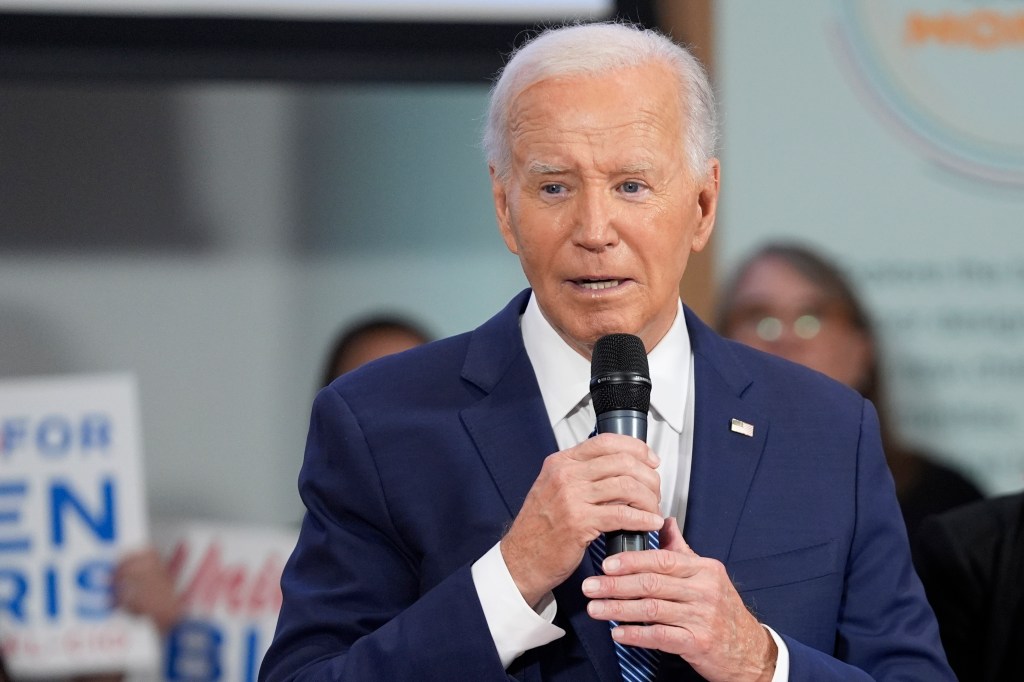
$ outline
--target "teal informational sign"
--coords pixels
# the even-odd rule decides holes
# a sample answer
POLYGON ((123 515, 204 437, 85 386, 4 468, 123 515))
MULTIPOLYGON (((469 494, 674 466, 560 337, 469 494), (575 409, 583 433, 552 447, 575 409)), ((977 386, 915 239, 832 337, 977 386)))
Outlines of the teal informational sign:
POLYGON ((717 3, 717 74, 724 115, 722 202, 717 238, 720 271, 728 273, 742 256, 768 240, 800 240, 824 252, 850 272, 881 330, 886 372, 899 431, 910 441, 967 471, 989 494, 1024 488, 1024 76, 1024 1, 910 0, 760 3, 725 0, 717 3))
POLYGON ((1024 119, 1021 108, 1024 85, 1024 3, 1007 0, 987 2, 899 0, 883 1, 839 2, 835 46, 844 70, 861 98, 899 140, 933 162, 969 179, 1024 188, 1024 119))

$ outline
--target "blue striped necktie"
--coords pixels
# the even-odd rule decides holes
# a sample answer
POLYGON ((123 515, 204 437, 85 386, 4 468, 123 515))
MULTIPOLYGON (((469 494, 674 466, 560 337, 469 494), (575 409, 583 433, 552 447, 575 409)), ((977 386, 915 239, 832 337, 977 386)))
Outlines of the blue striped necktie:
MULTIPOLYGON (((660 651, 625 645, 613 640, 613 644, 617 655, 624 682, 651 682, 655 679, 660 651)), ((606 555, 605 544, 605 537, 602 533, 591 543, 590 548, 591 557, 594 562, 596 570, 601 573, 601 565, 606 555)), ((659 541, 658 532, 648 532, 648 543, 650 548, 655 549, 659 548, 659 541)), ((610 627, 614 628, 618 622, 610 621, 610 627)))

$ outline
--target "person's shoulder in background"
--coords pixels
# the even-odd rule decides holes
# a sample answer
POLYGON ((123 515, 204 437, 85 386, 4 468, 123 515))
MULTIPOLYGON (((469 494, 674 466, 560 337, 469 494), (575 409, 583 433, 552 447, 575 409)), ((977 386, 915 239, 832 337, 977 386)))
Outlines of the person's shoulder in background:
POLYGON ((1024 529, 1024 492, 1011 494, 975 501, 941 513, 928 516, 921 523, 919 537, 921 547, 931 547, 944 541, 955 543, 958 549, 956 554, 994 563, 1005 556, 1004 550, 1012 547, 1024 529))
POLYGON ((915 541, 917 568, 939 622, 942 639, 950 663, 961 680, 999 681, 1024 678, 1024 660, 1020 655, 1024 642, 1024 492, 974 502, 922 520, 915 541))
POLYGON ((897 480, 904 481, 904 486, 897 491, 901 508, 912 543, 922 522, 926 517, 945 512, 983 499, 984 495, 974 482, 954 467, 941 462, 937 458, 916 450, 905 450, 898 453, 890 453, 890 466, 912 468, 908 475, 897 476, 897 480))

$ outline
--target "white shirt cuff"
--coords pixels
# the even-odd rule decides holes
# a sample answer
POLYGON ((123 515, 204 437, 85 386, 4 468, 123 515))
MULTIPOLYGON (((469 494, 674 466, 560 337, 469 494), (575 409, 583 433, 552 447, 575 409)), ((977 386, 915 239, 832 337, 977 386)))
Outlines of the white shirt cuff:
POLYGON ((764 624, 765 629, 769 632, 776 644, 778 649, 775 671, 771 682, 788 682, 790 664, 788 648, 780 636, 771 628, 764 624))
POLYGON ((493 640, 504 668, 508 667, 517 657, 527 650, 544 645, 565 635, 565 630, 552 624, 558 607, 552 594, 545 595, 536 611, 525 602, 506 566, 498 543, 472 565, 471 570, 475 587, 493 640))

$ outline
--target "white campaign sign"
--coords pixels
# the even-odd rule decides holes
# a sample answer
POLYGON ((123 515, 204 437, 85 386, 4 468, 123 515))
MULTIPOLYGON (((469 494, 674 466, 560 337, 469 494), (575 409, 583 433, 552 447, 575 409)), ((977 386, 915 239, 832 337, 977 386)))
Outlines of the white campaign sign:
POLYGON ((297 529, 197 522, 155 523, 154 540, 167 560, 178 592, 185 602, 185 618, 168 634, 164 652, 163 679, 196 682, 227 680, 234 682, 255 682, 260 663, 273 636, 281 603, 280 578, 285 563, 297 540, 297 529))
POLYGON ((7 664, 15 680, 95 672, 154 669, 158 658, 158 640, 151 625, 112 608, 111 574, 121 553, 142 547, 148 541, 135 380, 126 374, 0 381, 0 639, 7 664))

